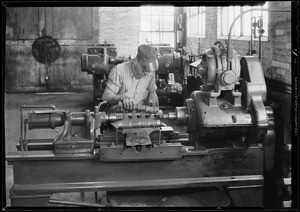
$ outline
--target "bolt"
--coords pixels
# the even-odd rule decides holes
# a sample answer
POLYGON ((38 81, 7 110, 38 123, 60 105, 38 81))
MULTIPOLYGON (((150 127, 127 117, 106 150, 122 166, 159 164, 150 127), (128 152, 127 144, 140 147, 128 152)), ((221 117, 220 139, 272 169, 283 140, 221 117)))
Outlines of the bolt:
POLYGON ((97 64, 98 63, 94 63, 93 65, 92 63, 92 67, 93 69, 96 68, 97 64))
POLYGON ((226 109, 230 108, 229 107, 227 104, 223 104, 223 108, 226 109))

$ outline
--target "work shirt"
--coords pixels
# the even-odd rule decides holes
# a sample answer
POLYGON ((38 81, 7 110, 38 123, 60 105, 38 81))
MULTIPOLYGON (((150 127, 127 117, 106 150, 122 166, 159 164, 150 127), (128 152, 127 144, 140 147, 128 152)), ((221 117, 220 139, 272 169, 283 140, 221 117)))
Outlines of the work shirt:
POLYGON ((109 73, 107 82, 106 87, 112 91, 116 94, 124 94, 126 93, 129 97, 133 98, 135 105, 144 104, 144 103, 148 96, 149 92, 155 92, 157 88, 155 83, 155 79, 154 72, 151 77, 147 75, 139 79, 135 78, 133 72, 133 65, 134 67, 133 61, 128 61, 117 65, 113 68, 111 70, 109 73))

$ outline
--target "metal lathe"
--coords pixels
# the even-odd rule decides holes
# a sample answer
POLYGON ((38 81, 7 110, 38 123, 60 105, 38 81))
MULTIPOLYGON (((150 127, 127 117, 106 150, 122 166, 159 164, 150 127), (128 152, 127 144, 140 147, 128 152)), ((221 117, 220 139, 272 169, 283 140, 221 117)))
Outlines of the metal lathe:
POLYGON ((221 42, 217 41, 214 45, 203 53, 202 60, 198 67, 198 72, 202 77, 204 84, 196 90, 184 101, 184 105, 172 111, 164 112, 159 108, 136 104, 134 113, 109 113, 100 110, 103 103, 95 106, 93 110, 88 110, 81 112, 67 110, 57 110, 54 105, 25 105, 20 108, 21 132, 18 148, 19 151, 7 153, 6 158, 8 164, 13 166, 14 182, 10 195, 12 206, 46 206, 53 193, 96 191, 123 191, 165 189, 197 188, 216 186, 224 189, 257 187, 263 190, 263 207, 268 208, 274 199, 273 189, 274 185, 274 158, 275 140, 273 111, 271 107, 265 104, 267 91, 261 64, 256 56, 241 56, 231 49, 227 49, 221 42), (56 129, 62 126, 62 132, 54 138, 48 139, 27 139, 28 130, 56 129), (172 127, 165 124, 169 120, 186 127, 186 135, 174 131, 172 127))

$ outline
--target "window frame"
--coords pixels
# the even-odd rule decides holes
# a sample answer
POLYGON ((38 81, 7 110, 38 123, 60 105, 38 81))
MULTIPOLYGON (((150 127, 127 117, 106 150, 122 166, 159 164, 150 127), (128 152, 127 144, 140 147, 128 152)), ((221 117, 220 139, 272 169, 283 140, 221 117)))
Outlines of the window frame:
MULTIPOLYGON (((228 34, 232 21, 227 27, 227 35, 223 35, 222 32, 223 28, 221 18, 222 20, 222 12, 223 8, 229 8, 234 6, 228 6, 226 7, 218 7, 218 20, 217 35, 217 39, 228 39, 228 34)), ((234 40, 245 40, 249 41, 251 39, 251 35, 244 35, 244 32, 243 23, 245 20, 245 15, 241 16, 239 24, 240 24, 240 36, 234 35, 234 26, 231 34, 231 39, 234 40)), ((265 23, 263 28, 265 31, 266 32, 261 38, 261 41, 268 41, 269 37, 268 31, 269 29, 269 20, 265 23), (266 35, 265 35, 266 33, 268 34, 266 35)), ((245 6, 239 6, 240 8, 239 16, 240 15, 242 11, 243 12, 249 9, 258 6, 251 6, 248 8, 243 7, 245 6)), ((260 8, 261 9, 269 8, 267 7, 269 6, 268 1, 265 5, 261 5, 260 8)), ((260 11, 262 17, 263 16, 265 15, 263 13, 265 12, 268 18, 269 19, 269 15, 268 11, 260 11)), ((253 15, 253 11, 249 12, 251 20, 252 22, 253 15)), ((253 35, 252 38, 254 40, 258 40, 258 37, 256 38, 255 39, 253 35)), ((233 19, 234 19, 238 16, 236 15, 235 14, 233 19)), ((238 22, 238 19, 235 24, 235 26, 238 22)), ((227 21, 229 17, 227 14, 227 21)))
MULTIPOLYGON (((143 5, 145 6, 140 6, 140 19, 141 21, 143 17, 147 17, 150 18, 150 30, 142 30, 142 23, 140 23, 139 38, 139 43, 143 43, 146 41, 141 42, 141 33, 148 33, 153 34, 158 33, 158 39, 160 44, 164 43, 163 40, 165 39, 164 34, 165 34, 169 33, 173 35, 173 40, 169 41, 170 46, 175 47, 176 45, 176 38, 175 31, 176 33, 175 26, 175 20, 176 16, 175 11, 175 7, 170 5, 162 6, 157 6, 143 5), (164 22, 164 18, 168 16, 173 18, 173 21, 172 30, 167 30, 163 29, 166 27, 159 28, 158 30, 153 30, 153 24, 152 26, 153 17, 158 17, 159 25, 164 22), (164 7, 168 7, 173 9, 171 13, 171 11, 166 11, 162 10, 161 14, 159 13, 158 15, 152 13, 154 7, 155 9, 156 7, 160 7, 160 8, 164 7), (148 14, 143 15, 142 12, 142 7, 149 7, 151 10, 152 11, 148 14)), ((153 44, 157 44, 155 43, 151 41, 153 44)))
POLYGON ((190 37, 202 38, 206 38, 206 7, 204 6, 196 6, 194 7, 186 7, 187 19, 187 36, 190 37), (198 26, 198 28, 194 31, 198 31, 198 34, 191 34, 191 29, 192 29, 191 25, 193 24, 197 24, 194 26, 198 26), (189 14, 191 13, 190 10, 192 8, 197 8, 197 10, 196 14, 189 14), (196 23, 192 23, 192 18, 196 19, 197 20, 196 23), (199 23, 204 23, 203 25, 199 23), (201 30, 202 29, 204 30, 201 30))

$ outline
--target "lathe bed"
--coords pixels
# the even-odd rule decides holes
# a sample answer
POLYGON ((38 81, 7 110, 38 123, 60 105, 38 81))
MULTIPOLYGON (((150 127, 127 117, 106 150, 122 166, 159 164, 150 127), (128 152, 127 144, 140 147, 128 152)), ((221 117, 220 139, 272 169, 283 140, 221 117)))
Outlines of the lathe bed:
POLYGON ((217 186, 234 189, 237 186, 250 186, 263 186, 263 149, 260 147, 250 147, 252 148, 220 149, 215 149, 199 153, 201 155, 193 155, 186 154, 180 160, 166 161, 136 162, 105 163, 99 160, 99 155, 87 156, 79 156, 73 157, 69 155, 54 156, 53 151, 34 151, 13 153, 6 156, 9 165, 13 165, 14 177, 14 185, 11 191, 11 200, 13 206, 47 206, 50 198, 54 193, 77 192, 102 191, 117 191, 167 189, 212 187, 217 186))

